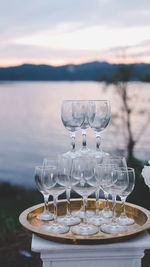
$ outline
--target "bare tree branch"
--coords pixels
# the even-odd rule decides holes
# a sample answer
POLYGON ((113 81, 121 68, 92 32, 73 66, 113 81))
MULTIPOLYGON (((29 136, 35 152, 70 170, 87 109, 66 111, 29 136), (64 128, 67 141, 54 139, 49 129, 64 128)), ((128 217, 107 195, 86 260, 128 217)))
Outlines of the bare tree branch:
POLYGON ((140 132, 139 132, 137 137, 135 141, 136 144, 140 139, 148 127, 149 126, 150 118, 150 114, 147 120, 143 126, 141 128, 140 132))

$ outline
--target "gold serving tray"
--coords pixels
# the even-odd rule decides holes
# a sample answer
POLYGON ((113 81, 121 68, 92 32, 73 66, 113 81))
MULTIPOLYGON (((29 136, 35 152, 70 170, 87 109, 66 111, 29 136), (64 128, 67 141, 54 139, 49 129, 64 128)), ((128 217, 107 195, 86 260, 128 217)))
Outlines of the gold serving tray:
MULTIPOLYGON (((114 242, 123 241, 140 233, 141 232, 150 228, 150 212, 144 208, 133 204, 127 203, 126 208, 127 215, 135 220, 135 224, 128 226, 128 231, 123 233, 117 234, 110 234, 104 233, 100 231, 96 234, 87 236, 76 235, 71 232, 71 229, 68 233, 62 234, 55 234, 51 232, 42 229, 42 224, 46 222, 40 221, 35 217, 43 211, 43 204, 40 204, 27 209, 21 213, 19 219, 21 224, 26 228, 34 233, 38 234, 44 238, 59 242, 77 244, 87 244, 110 243, 114 242)), ((58 200, 58 216, 62 216, 66 214, 67 200, 58 200)), ((80 209, 82 201, 81 199, 71 199, 71 211, 78 210, 80 209)), ((87 208, 90 210, 95 210, 96 203, 94 199, 88 199, 87 208)), ((119 215, 121 210, 121 203, 117 201, 116 210, 117 215, 119 215)), ((99 204, 99 209, 103 209, 105 201, 100 199, 99 204)), ((53 211, 53 202, 49 202, 49 208, 52 213, 53 211)), ((109 201, 111 207, 111 201, 109 201)))

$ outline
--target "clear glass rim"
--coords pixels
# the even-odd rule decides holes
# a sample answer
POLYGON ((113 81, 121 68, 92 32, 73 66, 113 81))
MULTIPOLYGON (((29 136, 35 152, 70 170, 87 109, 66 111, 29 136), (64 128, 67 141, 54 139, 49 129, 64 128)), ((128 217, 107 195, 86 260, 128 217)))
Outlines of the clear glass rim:
POLYGON ((118 167, 117 165, 117 169, 115 164, 97 164, 98 167, 107 168, 107 166, 110 167, 114 167, 114 169, 118 172, 134 172, 135 174, 135 169, 131 167, 118 167))
POLYGON ((104 167, 102 168, 106 167, 104 168, 109 167, 116 167, 116 165, 114 164, 100 164, 102 163, 96 165, 99 167, 104 167))
POLYGON ((85 158, 84 154, 83 156, 80 156, 80 155, 70 160, 75 161, 80 160, 84 160, 87 161, 85 160, 89 161, 87 160, 95 161, 96 163, 97 159, 95 157, 87 156, 85 158))
POLYGON ((110 104, 110 100, 103 99, 99 100, 98 99, 96 100, 87 100, 89 101, 93 102, 91 101, 96 102, 109 102, 110 104))
POLYGON ((58 167, 56 166, 47 166, 39 165, 35 167, 35 170, 39 169, 37 170, 43 170, 56 169, 58 167))
POLYGON ((104 160, 107 159, 105 160, 110 159, 126 159, 125 156, 121 156, 117 155, 115 156, 109 155, 111 156, 106 156, 108 157, 104 158, 104 160))
POLYGON ((101 100, 87 99, 88 100, 84 99, 83 100, 79 99, 81 100, 75 99, 72 100, 70 99, 66 100, 63 100, 62 103, 65 102, 93 102, 91 101, 96 102, 109 102, 110 104, 110 100, 103 99, 101 100))
POLYGON ((135 169, 131 167, 117 167, 119 168, 115 171, 120 172, 135 172, 135 169))
POLYGON ((86 102, 87 101, 88 102, 90 100, 83 100, 79 99, 81 100, 75 99, 72 100, 70 99, 66 100, 63 100, 62 103, 65 102, 86 102))

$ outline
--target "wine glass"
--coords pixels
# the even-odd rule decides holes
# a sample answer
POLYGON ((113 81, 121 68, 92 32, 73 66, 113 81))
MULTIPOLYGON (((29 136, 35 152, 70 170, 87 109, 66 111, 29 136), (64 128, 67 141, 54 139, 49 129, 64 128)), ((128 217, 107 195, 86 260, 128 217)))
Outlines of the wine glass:
POLYGON ((65 224, 69 226, 79 224, 81 220, 79 217, 73 217, 70 212, 70 196, 72 184, 71 183, 71 177, 72 159, 70 158, 66 158, 62 156, 59 156, 58 159, 58 180, 59 184, 60 184, 65 187, 66 191, 67 203, 67 213, 65 216, 61 217, 58 218, 58 222, 61 223, 65 224))
POLYGON ((60 224, 57 220, 57 208, 58 196, 64 192, 65 190, 64 186, 60 185, 58 182, 58 165, 54 166, 50 166, 45 169, 49 170, 47 171, 47 175, 45 175, 43 179, 43 183, 45 191, 46 191, 53 196, 54 204, 54 222, 51 224, 46 224, 42 226, 44 230, 52 232, 57 234, 61 234, 65 233, 69 231, 69 227, 66 225, 60 224))
POLYGON ((41 220, 50 221, 48 220, 53 220, 53 214, 51 214, 49 210, 48 203, 49 195, 50 195, 44 188, 43 183, 43 179, 46 174, 47 176, 47 169, 45 169, 44 171, 43 166, 36 166, 35 169, 35 182, 39 191, 41 192, 44 198, 44 209, 42 213, 37 216, 38 219, 41 220))
POLYGON ((116 156, 108 155, 108 156, 103 158, 102 162, 104 163, 102 164, 111 164, 116 165, 116 166, 121 168, 124 167, 122 168, 127 168, 127 164, 126 160, 124 156, 116 156))
POLYGON ((90 150, 88 147, 87 149, 86 133, 88 128, 90 127, 89 122, 88 113, 88 109, 89 101, 87 100, 81 100, 81 105, 82 103, 81 108, 82 110, 81 111, 84 115, 84 121, 81 126, 80 129, 81 127, 82 133, 82 147, 80 151, 82 152, 80 153, 86 153, 86 154, 90 152, 90 150))
POLYGON ((79 130, 84 120, 84 115, 83 111, 81 112, 82 109, 81 108, 82 104, 81 101, 73 100, 65 100, 62 102, 61 111, 61 117, 63 124, 65 127, 70 133, 72 141, 71 144, 71 151, 68 152, 64 154, 64 156, 73 158, 79 155, 77 151, 75 149, 75 134, 77 130, 79 130))
POLYGON ((98 165, 100 164, 96 164, 95 169, 95 177, 97 181, 95 192, 96 200, 96 214, 95 214, 92 216, 88 218, 87 219, 88 222, 97 226, 99 226, 105 223, 108 223, 109 221, 110 220, 102 215, 104 214, 100 211, 99 210, 99 193, 101 188, 102 190, 101 186, 101 182, 100 178, 101 174, 99 171, 98 165))
POLYGON ((116 199, 117 193, 118 195, 123 191, 124 191, 127 186, 128 182, 128 177, 127 172, 122 173, 121 171, 116 168, 116 166, 112 165, 100 165, 98 166, 99 170, 101 183, 101 187, 110 194, 112 195, 112 210, 113 214, 112 215, 112 219, 111 223, 108 223, 101 225, 100 229, 104 232, 114 234, 123 232, 127 231, 127 228, 124 226, 119 225, 116 221, 115 211, 116 199))
MULTIPOLYGON (((108 165, 113 165, 117 167, 122 167, 127 168, 127 163, 125 157, 121 156, 110 156, 112 155, 105 157, 102 159, 102 163, 105 165, 110 164, 108 165)), ((105 199, 106 201, 105 206, 103 210, 102 211, 104 217, 108 218, 112 217, 112 211, 110 209, 108 199, 109 195, 105 190, 104 192, 105 199)))
POLYGON ((110 102, 107 100, 90 100, 89 103, 88 114, 90 127, 93 129, 96 135, 96 151, 94 152, 93 153, 94 156, 98 158, 102 158, 108 155, 110 155, 109 154, 103 151, 101 147, 101 133, 107 126, 110 120, 111 113, 110 102))
POLYGON ((128 184, 124 191, 121 192, 119 196, 120 196, 122 203, 123 211, 120 216, 116 219, 119 224, 124 225, 129 225, 134 224, 134 219, 128 217, 126 213, 125 206, 125 202, 128 195, 133 191, 135 183, 135 172, 133 168, 121 168, 121 172, 126 173, 127 170, 128 174, 128 184))
POLYGON ((95 168, 95 159, 94 159, 87 157, 79 157, 81 158, 77 158, 73 159, 72 166, 71 176, 72 180, 72 186, 73 190, 77 192, 78 194, 82 196, 84 205, 84 214, 83 223, 80 224, 75 226, 72 226, 71 230, 74 234, 85 235, 91 235, 96 233, 100 230, 96 226, 88 224, 86 217, 87 202, 88 196, 94 192, 95 190, 96 185, 94 186, 92 184, 97 184, 96 180, 94 176, 95 168))

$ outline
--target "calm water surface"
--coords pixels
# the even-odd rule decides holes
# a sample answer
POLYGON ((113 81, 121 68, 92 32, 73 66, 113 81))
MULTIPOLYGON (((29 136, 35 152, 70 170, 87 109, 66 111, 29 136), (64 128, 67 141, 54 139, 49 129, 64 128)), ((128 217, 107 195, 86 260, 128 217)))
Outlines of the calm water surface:
MULTIPOLYGON (((126 140, 126 134, 124 125, 122 121, 120 109, 121 103, 119 96, 111 85, 107 89, 103 83, 89 82, 6 82, 0 84, 0 181, 8 181, 12 183, 30 187, 34 186, 34 168, 36 164, 41 164, 44 157, 68 151, 70 147, 70 139, 69 134, 62 124, 60 116, 61 102, 65 99, 108 99, 111 101, 112 117, 110 124, 105 130, 102 135, 102 142, 104 150, 112 153, 116 150, 120 150, 124 149, 126 140)), ((142 83, 129 83, 130 100, 129 100, 132 107, 133 113, 132 125, 135 136, 138 137, 140 130, 146 122, 150 108, 150 84, 142 83)), ((135 152, 136 156, 142 159, 150 159, 150 123, 149 123, 136 146, 135 152)), ((87 135, 88 146, 93 149, 95 148, 95 135, 90 128, 87 135)), ((79 131, 76 138, 78 149, 81 145, 81 134, 79 131)))

